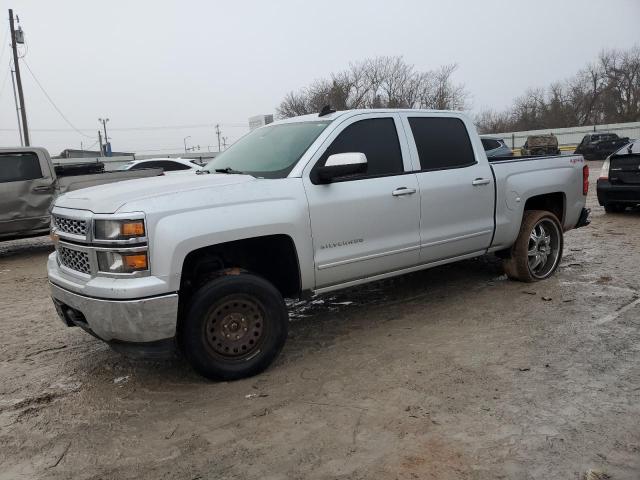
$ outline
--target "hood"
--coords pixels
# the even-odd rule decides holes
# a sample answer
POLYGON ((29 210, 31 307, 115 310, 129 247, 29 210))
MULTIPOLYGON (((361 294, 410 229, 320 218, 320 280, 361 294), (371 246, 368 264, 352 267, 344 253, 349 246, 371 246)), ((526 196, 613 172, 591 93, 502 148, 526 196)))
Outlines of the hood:
POLYGON ((255 181, 255 178, 248 175, 207 174, 198 175, 194 173, 190 175, 165 175, 124 181, 91 187, 67 193, 59 197, 55 203, 56 207, 87 210, 96 213, 114 213, 128 203, 151 198, 172 195, 204 189, 234 185, 255 181))

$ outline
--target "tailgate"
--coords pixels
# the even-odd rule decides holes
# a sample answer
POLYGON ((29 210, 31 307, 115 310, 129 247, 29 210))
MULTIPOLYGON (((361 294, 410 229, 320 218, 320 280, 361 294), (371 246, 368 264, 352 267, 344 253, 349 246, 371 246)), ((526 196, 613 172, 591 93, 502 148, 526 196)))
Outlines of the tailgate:
POLYGON ((609 177, 611 184, 640 184, 640 154, 628 155, 611 157, 610 162, 609 177))

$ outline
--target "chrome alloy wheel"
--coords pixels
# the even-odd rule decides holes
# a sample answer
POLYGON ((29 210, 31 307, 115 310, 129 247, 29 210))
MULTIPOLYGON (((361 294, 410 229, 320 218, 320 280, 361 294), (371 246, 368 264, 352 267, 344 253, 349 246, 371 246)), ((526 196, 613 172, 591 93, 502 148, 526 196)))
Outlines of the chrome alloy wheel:
POLYGON ((529 269, 532 275, 539 279, 545 278, 554 270, 559 259, 560 247, 560 232, 557 225, 551 220, 545 218, 536 223, 530 234, 527 251, 529 269))

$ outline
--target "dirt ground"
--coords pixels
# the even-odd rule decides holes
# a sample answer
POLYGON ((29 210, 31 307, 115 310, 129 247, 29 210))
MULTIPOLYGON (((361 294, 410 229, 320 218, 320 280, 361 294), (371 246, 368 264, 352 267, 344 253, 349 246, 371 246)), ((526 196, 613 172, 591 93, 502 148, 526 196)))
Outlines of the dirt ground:
MULTIPOLYGON (((542 283, 525 284, 506 281, 494 256, 463 262, 318 298, 294 307, 289 341, 277 363, 261 376, 231 383, 212 383, 196 375, 182 360, 153 362, 126 359, 77 328, 65 328, 56 316, 48 294, 45 260, 52 248, 46 238, 0 243, 0 479, 132 478, 143 479, 578 479, 590 468, 608 473, 613 479, 640 479, 640 210, 605 216, 591 187, 592 226, 567 233, 564 258, 556 276, 542 283)), ((598 174, 600 162, 592 162, 592 179, 598 174)))

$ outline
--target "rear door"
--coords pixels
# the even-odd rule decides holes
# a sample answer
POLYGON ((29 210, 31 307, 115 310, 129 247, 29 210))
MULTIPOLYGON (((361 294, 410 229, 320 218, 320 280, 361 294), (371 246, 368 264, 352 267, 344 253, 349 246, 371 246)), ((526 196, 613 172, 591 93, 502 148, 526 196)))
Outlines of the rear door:
POLYGON ((346 119, 329 136, 304 171, 303 180, 309 206, 316 273, 316 289, 402 269, 419 263, 419 200, 417 179, 411 168, 405 135, 397 114, 361 114, 346 119), (367 158, 367 172, 327 184, 319 184, 314 178, 314 169, 324 165, 329 155, 348 152, 364 153, 367 158))
POLYGON ((465 123, 461 118, 442 115, 424 116, 418 114, 406 113, 401 115, 409 138, 409 146, 417 173, 420 195, 420 208, 421 212, 420 233, 421 247, 420 258, 422 264, 474 253, 481 253, 489 247, 494 230, 494 181, 491 169, 479 145, 473 146, 465 123))
POLYGON ((55 192, 55 180, 50 170, 47 157, 39 151, 1 151, 0 156, 0 236, 7 236, 27 234, 48 229, 49 225, 49 208, 53 200, 55 192))

